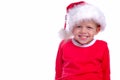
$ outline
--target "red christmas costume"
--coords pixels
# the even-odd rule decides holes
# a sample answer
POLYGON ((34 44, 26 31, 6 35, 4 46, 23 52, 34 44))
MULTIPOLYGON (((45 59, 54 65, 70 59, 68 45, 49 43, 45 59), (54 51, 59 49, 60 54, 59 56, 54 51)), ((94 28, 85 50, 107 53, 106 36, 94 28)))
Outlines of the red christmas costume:
POLYGON ((66 41, 62 41, 60 44, 57 55, 56 60, 56 71, 55 80, 110 80, 110 67, 109 50, 106 42, 101 40, 96 40, 93 44, 86 47, 76 46, 73 42, 71 38, 70 40, 66 41))

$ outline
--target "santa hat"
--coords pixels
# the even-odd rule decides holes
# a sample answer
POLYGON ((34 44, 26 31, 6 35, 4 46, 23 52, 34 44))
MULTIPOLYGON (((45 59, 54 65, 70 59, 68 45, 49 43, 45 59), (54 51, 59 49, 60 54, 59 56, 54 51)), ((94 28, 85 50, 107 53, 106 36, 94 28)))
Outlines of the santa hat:
POLYGON ((65 20, 64 29, 60 30, 60 34, 59 32, 61 38, 66 39, 70 38, 72 35, 72 30, 74 25, 78 22, 85 20, 94 20, 99 26, 100 24, 100 30, 102 31, 104 30, 106 25, 105 18, 105 17, 102 11, 97 7, 91 4, 89 4, 83 1, 79 1, 81 2, 75 2, 70 4, 66 7, 66 11, 65 20))

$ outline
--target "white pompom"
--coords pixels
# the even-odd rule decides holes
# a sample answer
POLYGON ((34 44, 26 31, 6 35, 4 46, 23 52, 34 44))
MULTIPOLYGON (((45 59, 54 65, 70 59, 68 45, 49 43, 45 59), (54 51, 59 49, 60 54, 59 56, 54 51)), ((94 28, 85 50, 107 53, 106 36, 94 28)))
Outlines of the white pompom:
POLYGON ((66 31, 65 29, 62 29, 59 31, 59 35, 61 39, 68 39, 72 36, 71 32, 66 31))

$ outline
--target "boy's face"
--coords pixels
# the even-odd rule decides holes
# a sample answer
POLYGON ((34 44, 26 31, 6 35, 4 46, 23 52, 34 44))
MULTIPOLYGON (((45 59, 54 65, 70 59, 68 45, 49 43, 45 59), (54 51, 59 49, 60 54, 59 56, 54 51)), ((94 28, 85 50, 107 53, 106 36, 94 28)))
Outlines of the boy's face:
POLYGON ((72 32, 75 40, 81 44, 83 45, 86 44, 90 43, 94 38, 94 37, 100 30, 100 25, 98 28, 98 25, 93 21, 85 21, 81 22, 75 25, 72 32))

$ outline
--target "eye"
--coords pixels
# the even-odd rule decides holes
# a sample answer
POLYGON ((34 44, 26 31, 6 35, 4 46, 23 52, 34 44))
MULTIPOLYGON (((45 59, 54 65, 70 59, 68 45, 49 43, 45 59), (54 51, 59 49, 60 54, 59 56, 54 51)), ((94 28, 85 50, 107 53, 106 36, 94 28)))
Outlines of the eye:
POLYGON ((89 26, 87 26, 87 29, 93 29, 93 27, 89 26))
POLYGON ((83 26, 76 26, 77 28, 81 28, 83 26))

